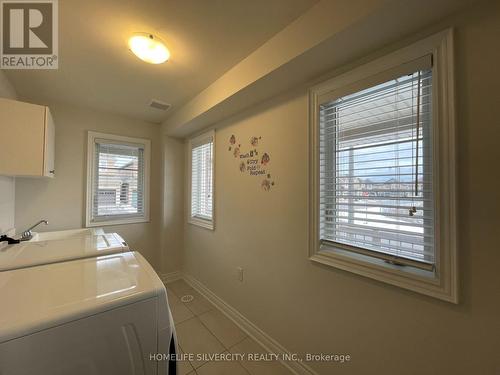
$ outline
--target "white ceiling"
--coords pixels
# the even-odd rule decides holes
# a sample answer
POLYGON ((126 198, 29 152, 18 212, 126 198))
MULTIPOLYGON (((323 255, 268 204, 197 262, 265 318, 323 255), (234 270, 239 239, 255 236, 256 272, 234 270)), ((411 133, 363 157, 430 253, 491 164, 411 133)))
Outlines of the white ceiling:
POLYGON ((37 101, 42 104, 52 101, 65 102, 96 109, 113 112, 153 122, 161 122, 167 115, 207 86, 316 3, 317 0, 106 0, 59 0, 59 70, 29 70, 5 71, 21 98, 37 101), (166 43, 171 52, 171 58, 167 63, 159 65, 146 64, 135 57, 127 48, 127 40, 133 32, 149 32, 159 35, 166 43), (168 113, 149 108, 148 104, 152 98, 159 99, 173 105, 168 113))

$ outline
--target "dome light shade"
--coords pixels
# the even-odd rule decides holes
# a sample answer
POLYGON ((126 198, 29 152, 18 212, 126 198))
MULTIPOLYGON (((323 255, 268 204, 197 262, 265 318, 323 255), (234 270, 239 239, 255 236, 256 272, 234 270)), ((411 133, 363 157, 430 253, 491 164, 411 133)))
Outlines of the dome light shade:
POLYGON ((162 41, 157 37, 151 34, 139 33, 133 35, 129 40, 128 44, 130 49, 137 57, 146 62, 153 64, 160 64, 166 62, 170 57, 170 52, 162 41))

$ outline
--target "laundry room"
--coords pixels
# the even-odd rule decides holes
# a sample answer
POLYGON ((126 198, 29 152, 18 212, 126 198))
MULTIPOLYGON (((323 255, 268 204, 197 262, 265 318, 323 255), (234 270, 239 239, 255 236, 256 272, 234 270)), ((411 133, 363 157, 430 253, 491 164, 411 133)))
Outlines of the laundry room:
POLYGON ((499 124, 500 2, 493 0, 187 0, 0 0, 0 375, 82 375, 92 374, 223 375, 500 374, 500 289, 498 237, 500 204, 499 124))

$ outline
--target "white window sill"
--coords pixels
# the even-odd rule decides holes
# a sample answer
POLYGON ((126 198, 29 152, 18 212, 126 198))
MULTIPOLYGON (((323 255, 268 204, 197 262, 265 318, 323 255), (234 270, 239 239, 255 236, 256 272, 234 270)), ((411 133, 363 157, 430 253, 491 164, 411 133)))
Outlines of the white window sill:
POLYGON ((354 253, 340 248, 321 246, 319 251, 311 255, 309 259, 316 262, 360 275, 416 292, 453 303, 457 303, 456 296, 452 295, 442 286, 440 281, 435 272, 424 270, 410 266, 401 266, 388 263, 381 259, 365 255, 354 253))
POLYGON ((112 219, 105 220, 88 222, 85 227, 98 227, 105 226, 118 225, 133 224, 142 223, 146 223, 150 222, 149 218, 139 217, 134 218, 112 219))
POLYGON ((207 229, 214 231, 214 224, 213 220, 209 220, 203 219, 196 217, 191 217, 188 221, 188 223, 193 225, 197 226, 207 229))

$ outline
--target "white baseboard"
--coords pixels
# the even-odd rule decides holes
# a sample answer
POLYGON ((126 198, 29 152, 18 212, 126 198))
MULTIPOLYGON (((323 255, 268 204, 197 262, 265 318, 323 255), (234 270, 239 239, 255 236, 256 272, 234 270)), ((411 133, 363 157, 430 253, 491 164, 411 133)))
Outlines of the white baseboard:
POLYGON ((165 273, 159 273, 158 276, 159 276, 163 283, 167 283, 172 282, 178 280, 182 278, 182 275, 180 271, 173 271, 175 272, 165 273))
MULTIPOLYGON (((228 304, 211 291, 202 283, 192 276, 182 273, 181 277, 190 285, 208 300, 252 338, 269 352, 278 355, 281 359, 291 354, 288 350, 250 321, 234 308, 228 304)), ((317 373, 303 362, 291 361, 285 361, 281 360, 282 364, 286 367, 293 373, 297 375, 317 375, 317 373)))

